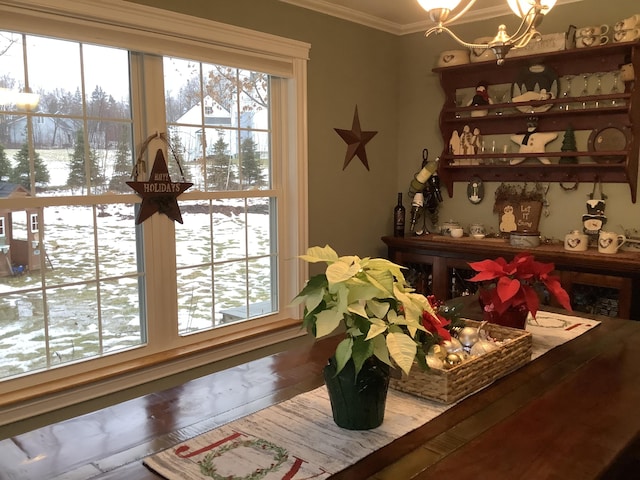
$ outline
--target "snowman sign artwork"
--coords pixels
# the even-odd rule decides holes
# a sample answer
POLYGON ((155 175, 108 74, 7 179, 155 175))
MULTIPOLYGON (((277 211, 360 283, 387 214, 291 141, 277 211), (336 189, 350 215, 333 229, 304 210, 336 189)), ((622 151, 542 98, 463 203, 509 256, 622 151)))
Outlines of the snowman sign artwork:
MULTIPOLYGON (((527 123, 527 132, 523 134, 514 135, 510 137, 513 142, 519 145, 519 153, 544 153, 547 144, 559 137, 557 132, 537 132, 537 120, 531 117, 527 123)), ((516 157, 510 159, 510 165, 516 165, 521 163, 528 157, 516 157)), ((549 164, 552 162, 547 158, 539 155, 538 160, 544 164, 549 164)))

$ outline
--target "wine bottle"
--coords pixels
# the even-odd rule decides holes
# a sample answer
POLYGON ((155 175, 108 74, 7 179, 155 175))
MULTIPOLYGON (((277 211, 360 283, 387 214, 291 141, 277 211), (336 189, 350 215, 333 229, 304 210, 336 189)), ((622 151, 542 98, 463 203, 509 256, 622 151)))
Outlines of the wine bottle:
POLYGON ((405 225, 406 210, 402 202, 402 192, 399 192, 397 204, 394 209, 394 236, 399 237, 404 237, 405 225))

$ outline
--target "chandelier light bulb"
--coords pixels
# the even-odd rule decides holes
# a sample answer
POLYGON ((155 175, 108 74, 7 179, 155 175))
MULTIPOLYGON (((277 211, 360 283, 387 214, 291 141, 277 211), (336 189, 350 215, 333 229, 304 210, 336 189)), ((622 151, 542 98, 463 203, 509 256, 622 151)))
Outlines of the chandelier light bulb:
POLYGON ((552 9, 556 2, 556 0, 507 0, 508 4, 511 9, 518 17, 523 18, 538 2, 542 5, 547 7, 540 12, 545 15, 552 9))
POLYGON ((436 9, 446 9, 450 11, 457 7, 461 0, 417 0, 420 5, 424 10, 428 11, 436 9))
POLYGON ((555 4, 557 0, 507 0, 508 4, 515 14, 522 19, 520 25, 512 35, 507 34, 506 25, 499 25, 497 35, 490 41, 486 43, 474 43, 466 42, 455 34, 448 26, 464 15, 475 4, 476 0, 467 0, 463 3, 459 0, 417 0, 420 6, 429 13, 430 18, 435 24, 424 33, 426 37, 435 34, 446 33, 462 46, 474 49, 492 49, 499 65, 503 64, 506 57, 510 51, 524 47, 533 39, 539 39, 541 36, 537 29, 543 18, 555 4))

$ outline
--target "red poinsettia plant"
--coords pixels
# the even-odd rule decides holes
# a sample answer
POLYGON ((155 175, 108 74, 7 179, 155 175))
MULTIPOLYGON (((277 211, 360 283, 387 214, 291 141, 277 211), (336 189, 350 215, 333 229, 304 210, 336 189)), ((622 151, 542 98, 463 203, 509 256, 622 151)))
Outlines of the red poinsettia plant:
POLYGON ((526 309, 534 318, 539 308, 539 298, 537 288, 544 286, 547 290, 558 302, 564 309, 571 310, 569 295, 561 285, 558 277, 551 274, 555 267, 554 263, 544 263, 536 261, 531 253, 524 252, 515 256, 511 262, 507 262, 504 258, 500 257, 494 260, 489 259, 476 262, 470 262, 469 266, 478 273, 469 281, 478 282, 484 282, 485 288, 481 288, 480 295, 485 311, 489 309, 501 314, 511 308, 526 309))

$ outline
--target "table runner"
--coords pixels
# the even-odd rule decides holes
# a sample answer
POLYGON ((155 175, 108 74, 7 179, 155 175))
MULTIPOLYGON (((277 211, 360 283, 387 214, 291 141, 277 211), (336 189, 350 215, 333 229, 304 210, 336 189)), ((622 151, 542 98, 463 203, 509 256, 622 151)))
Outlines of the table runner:
MULTIPOLYGON (((391 389, 388 394, 383 425, 374 430, 353 431, 340 428, 334 423, 326 387, 323 386, 234 421, 144 459, 144 464, 168 480, 222 479, 243 480, 285 480, 324 479, 355 463, 361 459, 431 420, 453 406, 441 404, 391 389)), ((529 318, 527 328, 532 334, 533 343, 532 360, 581 334, 601 323, 583 318, 538 311, 537 320, 529 318)))

